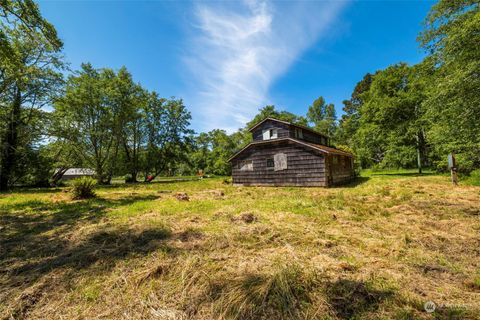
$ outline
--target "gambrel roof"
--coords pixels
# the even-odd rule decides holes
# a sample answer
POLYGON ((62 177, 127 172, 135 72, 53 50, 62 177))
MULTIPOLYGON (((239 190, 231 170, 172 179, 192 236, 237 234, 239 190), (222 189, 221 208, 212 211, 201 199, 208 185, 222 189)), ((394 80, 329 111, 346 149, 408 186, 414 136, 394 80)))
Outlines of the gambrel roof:
POLYGON ((329 139, 331 138, 327 135, 316 131, 311 128, 301 125, 292 123, 287 121, 281 120, 275 118, 269 117, 267 117, 258 123, 253 126, 253 127, 249 129, 249 132, 251 132, 257 128, 259 126, 268 120, 281 123, 288 125, 304 130, 311 132, 317 135, 323 136, 329 139))
POLYGON ((231 161, 243 152, 250 148, 250 147, 259 145, 276 143, 281 142, 290 142, 307 147, 326 154, 343 155, 341 156, 354 157, 351 153, 341 150, 334 148, 308 142, 301 140, 290 138, 283 138, 279 139, 274 139, 268 140, 254 141, 249 144, 237 152, 231 157, 227 161, 231 161))

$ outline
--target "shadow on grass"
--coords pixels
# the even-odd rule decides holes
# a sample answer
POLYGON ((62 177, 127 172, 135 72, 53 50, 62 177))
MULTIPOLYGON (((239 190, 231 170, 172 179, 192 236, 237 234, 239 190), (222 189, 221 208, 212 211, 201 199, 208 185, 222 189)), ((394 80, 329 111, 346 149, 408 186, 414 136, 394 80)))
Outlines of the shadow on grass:
POLYGON ((70 278, 77 276, 71 271, 86 268, 98 263, 101 267, 102 272, 108 271, 115 265, 116 261, 137 254, 143 255, 160 248, 167 250, 166 244, 162 241, 170 236, 170 231, 163 227, 154 227, 149 229, 133 230, 127 228, 113 227, 105 223, 96 226, 93 232, 83 234, 75 231, 83 227, 100 222, 105 216, 108 209, 126 205, 139 201, 155 199, 155 195, 130 197, 117 200, 93 199, 82 201, 53 203, 33 200, 2 206, 0 217, 0 285, 6 288, 24 288, 32 285, 42 277, 58 269, 67 270, 70 278))
POLYGON ((22 187, 16 187, 8 191, 4 191, 0 192, 0 195, 7 196, 13 193, 18 194, 39 194, 54 193, 58 193, 62 191, 63 189, 59 187, 46 187, 42 188, 22 187))
POLYGON ((384 172, 386 173, 378 172, 376 173, 372 173, 369 175, 374 176, 391 176, 396 177, 394 176, 403 177, 418 177, 427 176, 438 175, 437 173, 431 172, 422 173, 414 172, 408 172, 392 173, 384 172))
POLYGON ((331 188, 354 188, 363 184, 370 180, 370 177, 357 177, 353 180, 345 184, 340 184, 332 186, 331 188))
POLYGON ((62 246, 59 250, 55 250, 56 254, 32 263, 28 263, 17 268, 12 269, 11 273, 17 275, 25 274, 31 279, 32 275, 45 273, 57 268, 68 267, 76 269, 81 269, 86 268, 95 263, 101 261, 102 263, 102 270, 107 270, 114 266, 116 260, 137 254, 146 254, 163 246, 157 241, 167 239, 171 234, 170 230, 163 228, 150 229, 137 232, 123 228, 112 230, 103 230, 95 232, 73 246, 62 246))
POLYGON ((326 290, 329 304, 331 305, 337 317, 344 319, 360 318, 363 313, 377 310, 382 303, 387 299, 393 296, 393 291, 384 291, 372 289, 364 282, 341 279, 328 284, 326 290))

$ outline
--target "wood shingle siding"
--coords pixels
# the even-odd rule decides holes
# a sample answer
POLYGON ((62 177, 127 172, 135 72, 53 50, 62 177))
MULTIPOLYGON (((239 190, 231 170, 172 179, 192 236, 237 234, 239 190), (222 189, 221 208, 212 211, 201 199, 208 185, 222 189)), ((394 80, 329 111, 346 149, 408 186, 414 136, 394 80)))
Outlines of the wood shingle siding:
POLYGON ((266 121, 256 129, 252 131, 253 140, 258 141, 263 140, 263 130, 277 129, 277 138, 286 138, 290 136, 290 128, 288 124, 273 122, 275 121, 266 121))
POLYGON ((302 147, 286 141, 282 141, 274 146, 269 144, 254 146, 247 152, 237 157, 233 163, 233 168, 232 172, 234 184, 249 185, 264 185, 287 186, 325 186, 325 168, 324 157, 302 147), (279 171, 274 171, 274 169, 267 167, 267 159, 272 158, 279 153, 284 153, 287 157, 287 169, 279 171), (253 171, 243 171, 239 170, 236 164, 239 161, 244 161, 247 160, 253 160, 253 171))
POLYGON ((251 129, 253 140, 250 144, 231 157, 233 183, 237 185, 256 186, 329 186, 347 182, 353 180, 353 158, 350 153, 328 146, 329 140, 327 136, 317 133, 311 129, 271 118, 267 118, 256 125, 251 129), (275 130, 277 134, 269 134, 271 129, 275 130))

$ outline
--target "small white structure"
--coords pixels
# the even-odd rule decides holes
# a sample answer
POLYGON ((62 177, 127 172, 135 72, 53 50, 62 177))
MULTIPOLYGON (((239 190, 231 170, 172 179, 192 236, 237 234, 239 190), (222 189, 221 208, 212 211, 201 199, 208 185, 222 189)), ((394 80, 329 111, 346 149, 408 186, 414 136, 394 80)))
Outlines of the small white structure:
POLYGON ((69 180, 86 176, 91 177, 95 175, 95 171, 89 168, 69 168, 63 175, 61 179, 64 180, 69 180))

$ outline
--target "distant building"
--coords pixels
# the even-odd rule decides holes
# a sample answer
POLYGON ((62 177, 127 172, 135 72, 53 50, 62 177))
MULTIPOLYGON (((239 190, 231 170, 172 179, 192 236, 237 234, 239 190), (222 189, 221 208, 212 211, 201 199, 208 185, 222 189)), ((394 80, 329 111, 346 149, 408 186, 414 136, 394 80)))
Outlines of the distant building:
POLYGON ((69 180, 81 177, 91 177, 95 175, 95 171, 91 169, 87 168, 69 168, 63 175, 61 179, 64 180, 69 180))
POLYGON ((250 129, 254 140, 228 160, 232 163, 232 173, 233 183, 237 185, 272 186, 322 186, 326 187, 351 181, 354 177, 353 154, 331 147, 328 137, 309 128, 284 121, 271 118, 267 118, 250 129))

